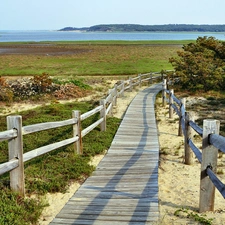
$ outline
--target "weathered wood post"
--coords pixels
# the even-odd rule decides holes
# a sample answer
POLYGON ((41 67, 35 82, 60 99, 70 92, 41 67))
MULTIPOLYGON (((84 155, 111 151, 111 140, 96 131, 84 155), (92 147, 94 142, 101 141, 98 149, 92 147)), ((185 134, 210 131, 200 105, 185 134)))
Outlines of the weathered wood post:
POLYGON ((113 89, 109 89, 108 92, 108 94, 110 98, 109 97, 109 102, 111 102, 112 104, 112 106, 109 112, 109 113, 112 117, 113 113, 113 104, 114 104, 113 99, 113 89))
POLYGON ((123 79, 122 84, 122 89, 121 96, 124 97, 124 93, 125 85, 125 81, 123 79))
POLYGON ((130 77, 129 80, 129 90, 132 91, 133 90, 132 77, 130 77))
POLYGON ((202 149, 202 161, 201 165, 200 184, 200 195, 199 212, 212 211, 214 210, 215 191, 215 187, 214 185, 207 175, 206 171, 207 167, 210 167, 215 174, 217 170, 217 165, 218 149, 214 147, 215 146, 209 144, 209 135, 213 133, 215 134, 219 134, 219 130, 220 122, 217 120, 203 120, 203 128, 202 149))
POLYGON ((102 131, 106 131, 106 106, 105 99, 101 99, 103 100, 100 100, 100 105, 104 106, 103 107, 101 111, 100 112, 100 117, 103 118, 103 121, 100 125, 101 132, 102 131))
POLYGON ((13 129, 17 130, 17 137, 12 139, 8 141, 9 161, 18 160, 18 167, 14 169, 10 172, 10 186, 13 191, 18 192, 21 196, 25 196, 25 191, 24 172, 23 151, 23 146, 22 125, 22 117, 18 115, 14 116, 8 116, 7 119, 7 129, 9 130, 13 129))
POLYGON ((81 131, 81 120, 80 115, 81 117, 81 112, 77 110, 76 111, 72 111, 72 117, 76 119, 77 119, 77 123, 73 125, 73 136, 75 137, 77 136, 79 138, 77 142, 75 144, 75 150, 77 154, 82 154, 83 152, 82 138, 81 131))
POLYGON ((184 140, 185 156, 185 164, 188 165, 192 165, 193 163, 193 153, 191 148, 188 143, 191 138, 192 140, 192 130, 190 124, 189 126, 189 121, 192 120, 194 122, 192 117, 191 116, 188 112, 185 112, 185 125, 184 140))
POLYGON ((117 95, 118 93, 117 88, 117 84, 114 85, 114 89, 113 94, 114 92, 113 97, 113 105, 116 106, 117 104, 117 95))
POLYGON ((179 121, 178 136, 182 136, 183 135, 182 126, 182 119, 184 115, 182 115, 182 108, 185 109, 186 103, 186 98, 184 98, 182 99, 181 100, 180 110, 179 121))
POLYGON ((143 86, 142 85, 141 74, 138 74, 139 83, 139 87, 143 86))
POLYGON ((172 106, 173 104, 173 97, 172 97, 174 94, 174 90, 172 89, 170 90, 169 101, 169 118, 172 119, 173 119, 173 113, 174 111, 172 106))
POLYGON ((167 85, 166 82, 167 82, 165 78, 163 81, 163 82, 162 86, 163 84, 162 91, 162 101, 164 107, 166 104, 166 89, 167 85))
POLYGON ((149 79, 151 85, 153 82, 153 76, 151 72, 150 75, 150 81, 149 79))

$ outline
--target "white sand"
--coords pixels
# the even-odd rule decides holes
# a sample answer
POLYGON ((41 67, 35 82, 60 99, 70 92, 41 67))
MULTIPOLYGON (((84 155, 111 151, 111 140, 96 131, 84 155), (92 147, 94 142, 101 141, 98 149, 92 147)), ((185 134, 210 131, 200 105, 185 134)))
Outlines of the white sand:
MULTIPOLYGON (((183 214, 183 218, 174 216, 175 211, 182 208, 189 208, 188 213, 192 213, 194 214, 198 213, 199 205, 200 174, 200 164, 195 157, 194 165, 184 165, 184 138, 178 136, 178 118, 176 115, 173 119, 169 119, 168 106, 165 108, 160 107, 157 111, 157 115, 159 132, 160 149, 168 153, 168 155, 161 155, 161 158, 159 172, 159 206, 161 217, 160 224, 164 225, 199 224, 192 218, 187 218, 187 213, 183 214)), ((197 214, 206 218, 213 218, 213 224, 217 224, 220 225, 225 224, 225 202, 221 194, 216 189, 214 212, 205 212, 207 213, 197 214)), ((218 164, 223 163, 225 158, 220 158, 218 164)), ((224 174, 219 175, 223 182, 225 179, 224 174)), ((200 144, 201 140, 199 140, 200 144)))

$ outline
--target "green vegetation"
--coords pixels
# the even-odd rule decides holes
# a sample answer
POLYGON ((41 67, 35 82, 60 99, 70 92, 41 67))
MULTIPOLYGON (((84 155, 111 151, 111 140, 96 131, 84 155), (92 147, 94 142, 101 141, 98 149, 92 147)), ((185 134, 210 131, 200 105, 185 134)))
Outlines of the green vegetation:
POLYGON ((217 40, 213 37, 199 37, 195 43, 191 43, 183 46, 183 51, 178 51, 178 57, 174 57, 170 58, 170 61, 174 67, 176 71, 176 75, 179 76, 179 83, 182 89, 185 89, 193 91, 204 90, 202 91, 217 90, 224 91, 225 83, 225 42, 217 40))
POLYGON ((54 101, 52 100, 57 99, 68 97, 66 96, 73 97, 79 97, 80 93, 83 97, 87 93, 93 89, 88 84, 84 83, 83 79, 79 78, 70 78, 69 80, 65 79, 61 80, 57 78, 52 79, 48 74, 44 73, 40 75, 35 75, 34 77, 14 80, 8 81, 4 78, 0 76, 0 90, 1 88, 0 97, 0 101, 6 102, 10 103, 16 101, 20 101, 28 99, 33 101, 42 99, 54 101))
POLYGON ((88 41, 84 42, 64 42, 54 43, 44 42, 42 47, 38 44, 34 43, 18 44, 0 43, 0 48, 7 48, 7 46, 16 50, 18 54, 10 54, 0 55, 0 59, 1 63, 0 68, 0 76, 29 76, 40 75, 47 72, 50 76, 67 78, 68 79, 75 76, 86 76, 90 75, 101 76, 128 75, 132 75, 142 73, 173 69, 171 65, 168 61, 168 58, 175 56, 177 51, 181 49, 182 44, 188 43, 185 41, 138 41, 134 42, 112 41, 106 42, 108 41, 88 41), (29 54, 19 53, 20 49, 29 51, 29 54))
POLYGON ((36 199, 28 198, 25 199, 20 196, 16 193, 12 193, 9 189, 1 187, 0 192, 1 197, 0 206, 0 224, 3 225, 25 225, 36 224, 37 221, 40 216, 43 209, 46 205, 41 201, 36 199))
POLYGON ((129 24, 106 24, 102 25, 97 25, 89 27, 78 28, 70 27, 66 27, 60 30, 61 31, 72 31, 76 30, 90 32, 145 32, 174 31, 178 32, 179 31, 183 31, 208 32, 206 31, 215 32, 224 32, 225 30, 225 25, 203 25, 183 24, 176 24, 156 25, 149 25, 129 24))
POLYGON ((175 216, 185 218, 185 217, 188 218, 193 219, 195 221, 201 223, 199 224, 208 225, 212 225, 212 223, 213 219, 211 218, 205 218, 204 214, 203 216, 196 213, 191 212, 190 213, 188 209, 182 208, 177 210, 176 210, 174 214, 175 216))
MULTIPOLYGON (((121 119, 113 118, 107 118, 107 131, 102 133, 98 127, 83 138, 83 155, 77 155, 74 150, 74 145, 69 145, 34 159, 25 163, 25 175, 26 195, 36 194, 39 196, 49 192, 65 192, 71 181, 78 181, 82 182, 91 174, 94 169, 94 167, 88 164, 91 156, 103 153, 110 147, 112 140, 119 125, 121 119)), ((0 224, 29 224, 28 221, 35 223, 37 220, 45 204, 41 201, 28 199, 25 199, 11 192, 5 186, 2 190, 5 197, 1 199, 0 220, 0 224), (33 219, 27 217, 27 213, 34 217, 33 219), (5 216, 6 214, 10 215, 10 218, 5 216), (21 217, 17 216, 21 213, 21 217), (17 222, 19 218, 20 223, 17 222), (33 213, 34 210, 36 214, 33 213)), ((27 125, 44 122, 64 120, 71 118, 72 110, 79 110, 83 113, 89 111, 98 103, 94 102, 85 102, 64 104, 54 103, 48 106, 42 107, 24 112, 20 113, 23 119, 23 125, 27 125)), ((61 128, 45 131, 24 136, 24 152, 26 152, 42 146, 72 137, 72 126, 67 126, 61 128)), ((0 142, 0 163, 7 161, 7 142, 0 142)), ((99 117, 95 115, 82 122, 82 127, 83 129, 91 124, 99 117)), ((0 130, 6 130, 6 117, 0 117, 0 130)), ((8 184, 9 179, 8 174, 1 177, 2 186, 8 184)))

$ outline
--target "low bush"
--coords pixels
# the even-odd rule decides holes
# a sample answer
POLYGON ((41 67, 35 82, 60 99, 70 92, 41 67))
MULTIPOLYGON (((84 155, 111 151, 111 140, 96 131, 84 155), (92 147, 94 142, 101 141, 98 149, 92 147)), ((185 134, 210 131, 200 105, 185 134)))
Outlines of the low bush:
POLYGON ((14 79, 6 81, 5 79, 0 77, 0 86, 1 90, 0 97, 0 101, 7 102, 19 101, 26 100, 35 100, 46 99, 56 99, 58 100, 65 99, 82 97, 89 93, 92 88, 81 80, 76 79, 72 79, 64 81, 64 80, 60 81, 59 79, 53 79, 46 73, 40 75, 36 75, 31 78, 14 79))

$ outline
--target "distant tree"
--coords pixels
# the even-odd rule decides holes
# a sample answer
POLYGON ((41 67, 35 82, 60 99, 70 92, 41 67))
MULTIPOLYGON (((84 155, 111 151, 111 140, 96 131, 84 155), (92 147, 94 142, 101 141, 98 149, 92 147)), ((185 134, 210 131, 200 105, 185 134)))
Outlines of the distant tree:
POLYGON ((221 89, 225 90, 225 54, 225 42, 220 41, 212 37, 208 37, 198 37, 195 43, 190 43, 183 46, 183 51, 177 51, 178 57, 173 57, 169 59, 173 66, 177 74, 180 78, 180 83, 182 88, 196 91, 197 90, 202 90, 206 91, 214 89, 221 90, 221 89))

